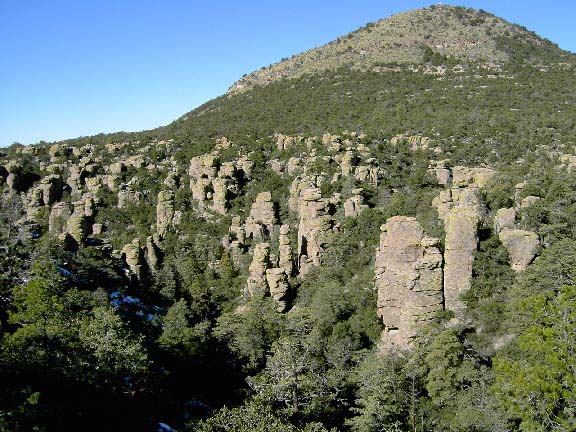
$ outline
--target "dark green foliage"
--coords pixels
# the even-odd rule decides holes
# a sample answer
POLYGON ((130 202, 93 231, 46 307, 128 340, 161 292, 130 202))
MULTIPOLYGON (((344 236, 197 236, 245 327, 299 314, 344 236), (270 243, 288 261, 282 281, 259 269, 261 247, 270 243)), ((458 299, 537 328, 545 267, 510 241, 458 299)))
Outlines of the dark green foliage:
POLYGON ((525 431, 549 430, 558 431, 573 430, 576 426, 575 420, 576 394, 576 362, 574 358, 576 351, 576 292, 574 286, 563 285, 557 292, 546 292, 529 296, 519 303, 519 313, 530 319, 530 323, 519 333, 509 345, 496 356, 494 368, 496 373, 495 392, 507 413, 513 419, 519 421, 519 429, 525 431))

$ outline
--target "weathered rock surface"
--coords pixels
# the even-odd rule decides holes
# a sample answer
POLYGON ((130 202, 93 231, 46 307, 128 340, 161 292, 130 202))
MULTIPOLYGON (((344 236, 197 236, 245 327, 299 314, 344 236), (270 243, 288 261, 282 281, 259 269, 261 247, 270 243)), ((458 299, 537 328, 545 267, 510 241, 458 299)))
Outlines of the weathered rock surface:
POLYGON ((274 268, 266 270, 266 279, 269 291, 271 296, 277 304, 277 310, 280 312, 284 312, 289 308, 290 292, 291 289, 288 276, 284 268, 274 268))
POLYGON ((454 187, 459 187, 474 186, 480 188, 484 187, 496 172, 493 169, 485 167, 472 167, 472 168, 460 166, 452 167, 452 183, 454 187))
POLYGON ((461 295, 470 290, 474 253, 478 245, 478 227, 485 213, 479 198, 479 189, 485 186, 495 173, 494 169, 482 167, 470 168, 459 166, 452 169, 452 188, 441 192, 431 203, 438 209, 439 219, 443 220, 446 233, 444 259, 444 293, 446 309, 457 311, 462 309, 464 305, 460 299, 461 295))
POLYGON ((246 288, 246 294, 248 297, 263 296, 269 293, 269 289, 266 276, 266 272, 270 266, 270 243, 260 243, 255 246, 252 261, 249 267, 249 275, 246 288))
POLYGON ((173 191, 160 191, 157 198, 156 217, 156 228, 158 235, 162 238, 166 235, 169 229, 172 225, 175 212, 174 195, 173 191))
POLYGON ((78 165, 72 165, 68 167, 69 171, 69 175, 66 182, 70 189, 73 194, 81 193, 85 178, 86 174, 82 166, 78 165))
POLYGON ((23 179, 22 178, 22 170, 23 168, 21 164, 15 161, 10 161, 4 166, 8 174, 6 178, 6 182, 9 188, 10 192, 17 192, 21 189, 23 179))
POLYGON ((83 212, 79 212, 76 208, 72 214, 67 221, 67 225, 66 232, 75 242, 79 246, 83 245, 90 230, 91 226, 87 218, 83 212))
POLYGON ((361 194, 363 189, 354 189, 352 191, 353 195, 345 201, 344 206, 344 213, 345 217, 350 217, 357 218, 364 210, 368 209, 368 206, 364 204, 364 198, 361 194))
POLYGON ((329 205, 327 201, 322 199, 320 188, 309 188, 301 192, 301 199, 298 207, 300 218, 298 233, 298 251, 300 274, 302 276, 309 272, 313 267, 319 267, 322 263, 322 253, 325 248, 328 237, 332 230, 334 223, 332 216, 329 213, 329 205))
POLYGON ((125 261, 129 268, 130 272, 138 282, 144 278, 146 269, 143 250, 140 243, 140 239, 136 238, 130 243, 129 243, 122 248, 122 255, 125 261))
POLYGON ((146 260, 150 269, 155 272, 159 269, 162 259, 162 253, 159 245, 160 241, 158 237, 156 235, 152 236, 148 236, 146 239, 146 260))
POLYGON ((209 208, 213 211, 220 214, 226 214, 230 206, 230 200, 239 194, 240 190, 240 182, 248 177, 247 171, 251 169, 250 161, 245 158, 240 161, 232 162, 221 162, 218 154, 214 153, 191 158, 188 173, 190 176, 190 187, 192 191, 193 197, 198 203, 201 209, 205 209, 209 208))
POLYGON ((426 236, 415 217, 396 216, 388 219, 381 229, 380 245, 376 257, 376 271, 375 282, 378 293, 378 314, 385 326, 382 338, 382 350, 408 349, 412 340, 418 333, 419 326, 429 322, 439 310, 443 310, 442 267, 442 256, 438 247, 439 240, 426 236))
POLYGON ((293 250, 291 242, 291 229, 289 225, 285 224, 280 227, 279 238, 279 259, 278 264, 279 268, 283 269, 288 277, 292 276, 294 272, 293 250))
POLYGON ((535 196, 530 195, 525 197, 521 200, 520 207, 521 209, 525 209, 530 207, 534 205, 542 199, 542 198, 535 196))
POLYGON ((524 271, 533 260, 535 257, 540 243, 536 233, 528 231, 516 229, 504 228, 499 234, 499 239, 508 252, 512 269, 518 272, 524 271))
POLYGON ((276 210, 274 202, 272 200, 272 196, 270 192, 263 192, 258 194, 254 202, 251 207, 250 216, 254 223, 262 225, 266 233, 271 233, 274 226, 278 223, 276 210))
POLYGON ((503 229, 508 228, 513 228, 515 223, 516 215, 516 210, 513 208, 502 208, 498 209, 494 218, 494 228, 496 233, 500 233, 503 229))
POLYGON ((477 248, 478 242, 477 232, 480 219, 479 211, 473 206, 459 206, 450 210, 445 221, 445 228, 446 236, 445 241, 444 292, 446 309, 457 311, 465 307, 460 299, 461 295, 469 291, 471 285, 472 269, 474 258, 474 252, 477 248))
POLYGON ((139 204, 141 200, 142 196, 141 191, 134 190, 129 187, 123 184, 118 192, 118 197, 117 208, 121 209, 130 207, 139 204))
POLYGON ((49 217, 49 232, 56 234, 62 234, 66 232, 67 221, 70 217, 72 213, 71 207, 69 203, 64 202, 60 202, 53 205, 49 217))
POLYGON ((43 178, 40 183, 39 187, 42 192, 42 197, 43 205, 49 206, 53 204, 61 199, 64 183, 62 178, 60 175, 52 174, 43 178))

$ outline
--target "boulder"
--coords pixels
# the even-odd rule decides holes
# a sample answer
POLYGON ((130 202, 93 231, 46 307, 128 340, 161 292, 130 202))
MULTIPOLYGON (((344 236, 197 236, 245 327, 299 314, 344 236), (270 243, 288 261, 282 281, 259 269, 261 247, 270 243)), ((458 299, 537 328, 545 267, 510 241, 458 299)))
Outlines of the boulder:
POLYGON ((505 228, 499 232, 499 238, 504 247, 506 248, 509 254, 511 267, 517 272, 521 272, 525 270, 530 263, 534 260, 540 243, 536 233, 529 231, 515 229, 505 228))

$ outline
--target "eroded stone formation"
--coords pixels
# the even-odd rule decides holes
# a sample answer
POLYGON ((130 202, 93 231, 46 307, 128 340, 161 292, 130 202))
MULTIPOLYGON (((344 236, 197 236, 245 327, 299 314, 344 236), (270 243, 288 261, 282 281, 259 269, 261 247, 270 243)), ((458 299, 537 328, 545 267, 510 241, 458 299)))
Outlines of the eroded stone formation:
POLYGON ((355 218, 359 216, 364 210, 368 209, 368 205, 364 204, 364 198, 362 194, 363 190, 364 189, 358 188, 352 190, 352 196, 345 201, 344 206, 344 213, 345 217, 351 217, 355 218))
POLYGON ((430 321, 438 311, 443 309, 442 255, 438 247, 439 239, 427 237, 415 217, 396 216, 388 219, 381 229, 380 245, 376 255, 376 271, 375 282, 378 293, 378 314, 385 326, 382 338, 382 350, 409 349, 411 341, 417 336, 420 326, 430 321))
POLYGON ((239 193, 240 189, 240 181, 248 177, 253 164, 246 158, 233 162, 221 162, 218 153, 204 155, 195 157, 191 159, 188 173, 190 176, 190 187, 192 191, 193 197, 199 204, 201 208, 208 208, 217 213, 224 214, 228 212, 230 204, 229 201, 239 193))
POLYGON ((497 211, 494 220, 494 230, 498 233, 499 239, 502 244, 508 251, 512 269, 518 272, 524 271, 530 263, 534 260, 540 243, 537 234, 533 232, 516 228, 515 219, 516 221, 516 212, 515 208, 502 208, 497 211))
POLYGON ((446 235, 445 239, 444 266, 444 293, 446 309, 457 311, 462 309, 464 305, 459 297, 469 291, 471 284, 474 254, 478 246, 478 229, 484 213, 478 193, 480 188, 485 186, 495 172, 491 169, 482 167, 468 168, 459 166, 453 168, 451 173, 452 181, 452 188, 441 192, 439 196, 433 200, 433 204, 438 210, 439 217, 444 221, 446 235))
POLYGON ((263 192, 258 194, 254 202, 251 207, 250 214, 246 220, 245 225, 246 236, 262 240, 264 236, 268 236, 272 233, 274 226, 278 223, 277 216, 277 212, 270 192, 263 192))
POLYGON ((287 276, 292 276, 294 272, 293 250, 291 240, 291 229, 289 225, 285 224, 280 227, 279 238, 279 259, 278 264, 279 268, 284 270, 287 276))
POLYGON ((334 225, 334 221, 329 211, 329 202, 322 197, 320 188, 310 188, 302 191, 298 207, 300 219, 298 233, 298 258, 300 277, 306 274, 314 267, 319 267, 322 263, 322 254, 334 225))
POLYGON ((174 200, 174 192, 167 190, 169 191, 160 191, 158 194, 156 210, 156 228, 158 235, 162 238, 164 237, 172 225, 175 213, 174 200))
POLYGON ((288 308, 289 304, 290 290, 289 277, 285 268, 272 268, 266 270, 266 280, 271 297, 273 298, 277 306, 277 310, 280 312, 285 312, 288 308))
POLYGON ((123 247, 121 252, 124 259, 129 268, 130 274, 134 277, 136 281, 140 281, 144 278, 146 269, 143 249, 139 238, 135 238, 131 243, 129 243, 123 247))
POLYGON ((271 267, 270 258, 270 243, 260 243, 255 246, 252 261, 249 267, 249 275, 246 287, 246 294, 248 297, 263 296, 269 293, 269 288, 266 276, 266 271, 271 267))
POLYGON ((533 260, 535 257, 540 243, 537 234, 533 232, 524 230, 505 228, 499 234, 499 239, 508 252, 512 269, 518 272, 524 271, 533 260))

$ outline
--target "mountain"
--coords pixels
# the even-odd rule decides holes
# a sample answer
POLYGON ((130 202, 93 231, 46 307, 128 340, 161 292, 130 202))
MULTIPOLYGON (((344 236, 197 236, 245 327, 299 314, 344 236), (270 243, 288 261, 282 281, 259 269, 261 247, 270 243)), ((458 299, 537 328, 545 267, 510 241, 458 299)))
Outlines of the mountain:
POLYGON ((244 76, 229 89, 229 94, 238 93, 259 85, 264 85, 286 78, 297 78, 307 74, 313 74, 345 67, 363 71, 377 71, 395 64, 424 64, 431 56, 446 57, 464 62, 476 61, 487 65, 508 62, 522 51, 526 52, 531 62, 560 61, 567 55, 552 43, 539 37, 525 28, 510 23, 484 11, 452 6, 432 6, 425 9, 414 10, 398 14, 363 27, 323 46, 302 53, 244 76))
POLYGON ((244 77, 227 93, 186 114, 165 127, 138 133, 120 133, 6 148, 0 155, 0 424, 0 430, 145 430, 322 432, 327 431, 565 431, 574 429, 576 320, 576 93, 575 56, 523 29, 485 12, 457 7, 439 6, 403 13, 369 25, 335 41, 244 77))

